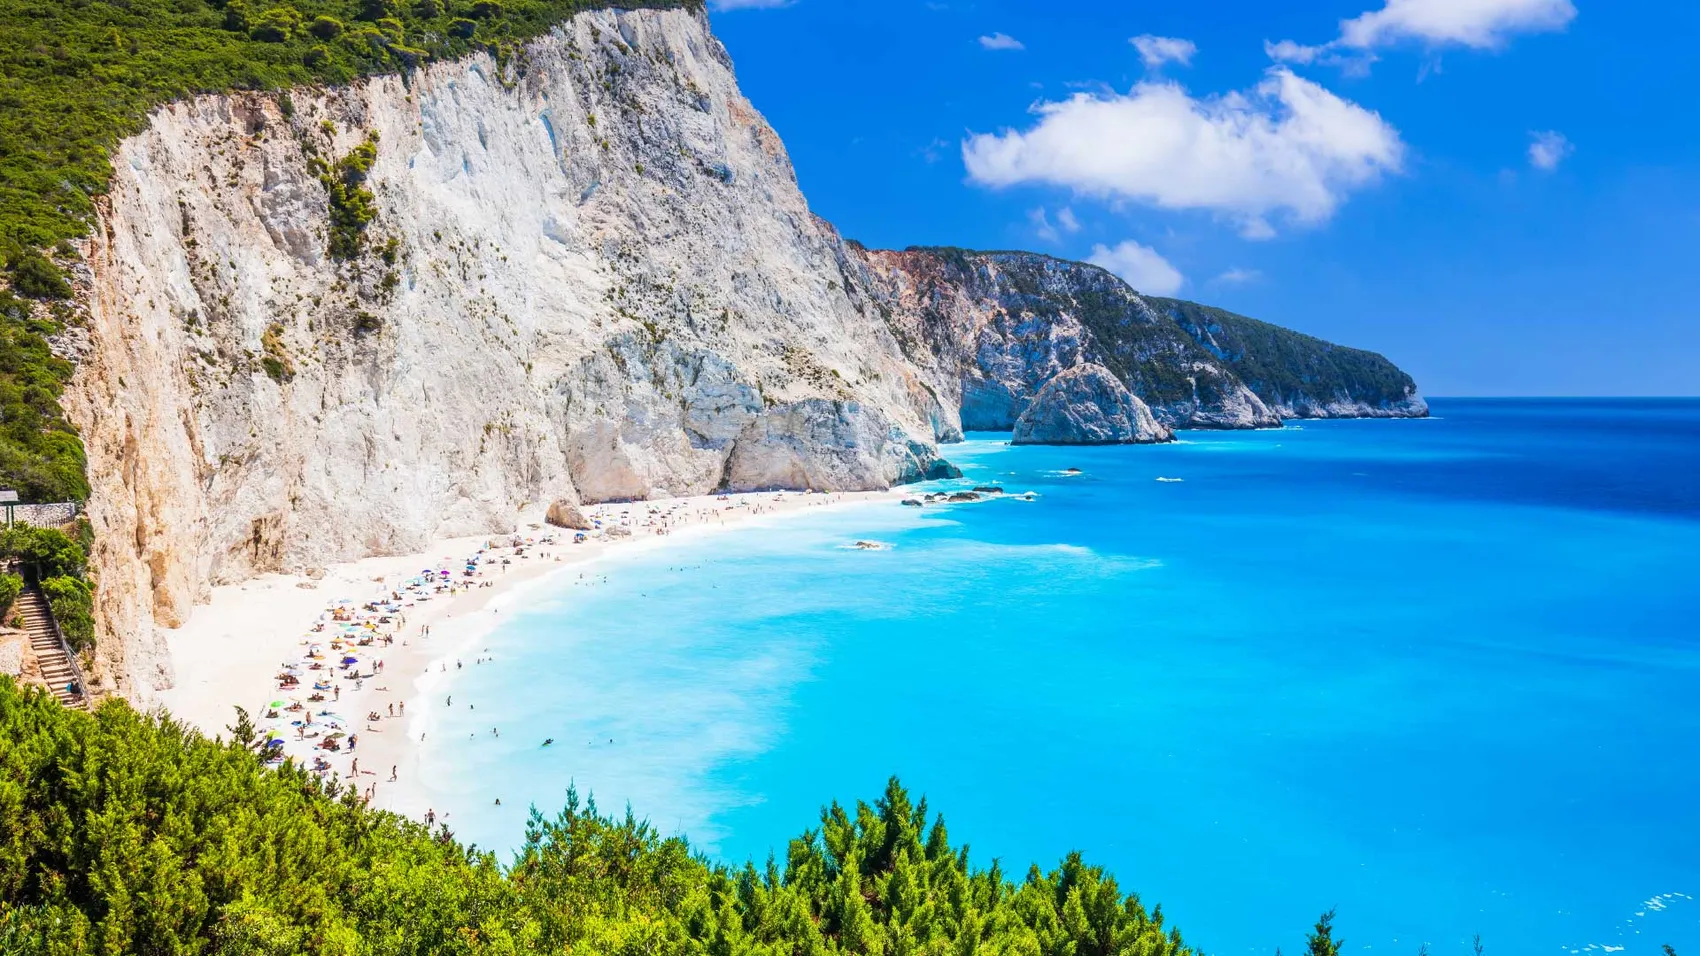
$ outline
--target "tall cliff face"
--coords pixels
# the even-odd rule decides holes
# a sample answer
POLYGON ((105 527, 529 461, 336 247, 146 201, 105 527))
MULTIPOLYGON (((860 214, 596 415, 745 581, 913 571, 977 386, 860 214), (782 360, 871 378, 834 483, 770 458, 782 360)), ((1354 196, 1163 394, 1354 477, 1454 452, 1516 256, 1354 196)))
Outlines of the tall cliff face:
POLYGON ((1411 376, 1377 353, 1339 346, 1304 334, 1208 306, 1176 299, 1150 298, 1151 306, 1172 320, 1231 369, 1283 418, 1353 417, 1423 417, 1429 412, 1411 376))
POLYGON ((502 66, 485 56, 315 94, 206 96, 165 108, 115 156, 116 176, 91 249, 90 345, 65 403, 87 444, 105 668, 137 699, 171 680, 159 629, 180 624, 210 585, 374 553, 421 549, 433 535, 512 529, 518 510, 558 497, 602 499, 768 487, 877 488, 920 477, 937 466, 936 439, 957 434, 955 410, 943 407, 851 277, 856 270, 832 229, 809 213, 780 141, 737 90, 728 58, 699 13, 606 11, 579 15, 502 66), (342 261, 328 254, 356 203, 331 204, 360 179, 357 149, 375 133, 377 148, 364 182, 376 208, 358 255, 342 261))
POLYGON ((557 498, 600 500, 763 488, 872 489, 947 472, 936 447, 971 429, 1010 429, 1019 442, 1165 441, 1176 427, 1261 428, 1288 414, 1418 414, 1414 389, 1395 399, 1386 371, 1315 340, 1141 296, 1101 268, 1026 253, 872 252, 845 241, 807 209, 782 144, 738 91, 727 55, 698 11, 581 13, 501 64, 486 55, 330 90, 197 97, 157 112, 145 133, 122 142, 98 230, 87 245, 86 338, 65 407, 87 445, 102 671, 138 701, 172 680, 162 633, 184 621, 211 585, 374 554, 421 550, 433 536, 512 530, 520 512, 557 498))
MULTIPOLYGON (((1428 412, 1410 376, 1376 353, 1347 348, 1198 303, 1140 295, 1113 274, 1092 265, 1026 252, 973 252, 955 249, 913 249, 902 252, 864 252, 871 284, 904 351, 949 402, 960 404, 962 427, 971 430, 1009 430, 1016 427, 1049 382, 1064 372, 1085 366, 1104 368, 1164 428, 1272 428, 1288 417, 1416 417, 1428 412)), ((1017 430, 1028 441, 1075 442, 1075 428, 1058 426, 1055 431, 1031 426, 1017 430)), ((1073 395, 1090 379, 1107 413, 1122 403, 1100 376, 1074 380, 1073 395)), ((1126 441, 1161 440, 1162 435, 1135 428, 1126 441)), ((1046 413, 1042 421, 1064 421, 1046 413)))
POLYGON ((960 403, 962 427, 971 430, 1010 430, 1045 384, 1059 373, 1086 364, 1106 367, 1165 427, 1258 427, 1279 425, 1279 419, 1224 364, 1112 274, 1095 266, 1024 252, 981 253, 950 249, 916 249, 903 252, 869 252, 864 255, 892 325, 911 360, 947 381, 947 388, 960 403))

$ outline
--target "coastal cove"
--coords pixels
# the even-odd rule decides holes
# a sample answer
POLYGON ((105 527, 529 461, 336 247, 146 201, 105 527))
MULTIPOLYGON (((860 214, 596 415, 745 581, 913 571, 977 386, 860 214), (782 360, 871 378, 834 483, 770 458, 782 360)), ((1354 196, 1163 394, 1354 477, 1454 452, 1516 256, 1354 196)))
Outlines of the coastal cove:
POLYGON ((1700 946, 1700 818, 1687 798, 1700 779, 1685 753, 1700 725, 1689 691, 1700 661, 1687 567, 1700 542, 1700 402, 1438 401, 1430 421, 1306 421, 1272 432, 1182 432, 1174 445, 1102 448, 1008 447, 1006 435, 973 434, 947 451, 966 476, 937 488, 993 483, 1039 496, 941 507, 832 509, 743 531, 607 555, 584 573, 549 577, 471 652, 492 660, 451 674, 418 703, 433 726, 403 811, 437 810, 460 838, 505 852, 522 840, 527 805, 552 814, 572 782, 610 811, 623 805, 723 859, 763 859, 835 795, 868 792, 894 772, 972 839, 975 860, 1001 859, 1011 872, 1080 848, 1214 953, 1266 953, 1285 941, 1269 934, 1336 905, 1351 948, 1460 954, 1478 931, 1493 952, 1622 951, 1634 956, 1700 946))

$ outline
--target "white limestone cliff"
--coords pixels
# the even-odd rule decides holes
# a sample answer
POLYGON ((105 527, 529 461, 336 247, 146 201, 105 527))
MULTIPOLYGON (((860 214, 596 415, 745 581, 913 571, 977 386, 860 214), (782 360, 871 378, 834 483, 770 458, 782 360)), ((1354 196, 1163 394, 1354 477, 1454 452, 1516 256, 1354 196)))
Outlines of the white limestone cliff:
POLYGON ((160 630, 180 624, 211 585, 367 555, 421 549, 432 536, 513 529, 519 511, 563 498, 596 500, 762 487, 877 488, 918 477, 937 466, 936 439, 956 434, 956 419, 908 363, 883 320, 850 285, 839 237, 807 209, 781 142, 738 91, 728 57, 699 12, 605 11, 578 15, 502 66, 486 55, 318 92, 205 96, 167 106, 116 152, 113 184, 90 245, 89 342, 65 403, 88 448, 103 669, 127 696, 144 701, 172 680, 160 630), (357 263, 330 258, 328 196, 314 161, 346 156, 370 134, 378 136, 369 182, 378 210, 357 263))
POLYGON ((333 89, 201 96, 159 109, 144 133, 121 142, 78 287, 85 324, 59 344, 79 361, 64 403, 87 448, 99 641, 96 672, 141 703, 172 681, 163 639, 215 585, 369 555, 420 551, 433 537, 513 530, 521 513, 590 501, 765 488, 873 489, 949 472, 937 449, 972 428, 1012 430, 1020 442, 1166 441, 1173 428, 1273 427, 1283 414, 1421 413, 1412 382, 1384 359, 1304 337, 1296 371, 1286 351, 1247 348, 1265 326, 1187 303, 1142 297, 1102 268, 1028 253, 872 252, 843 240, 808 208, 780 140, 739 92, 728 56, 700 11, 582 12, 500 63, 485 54, 333 89), (376 209, 357 255, 337 257, 331 183, 350 180, 341 163, 376 143, 365 179, 376 209), (1338 386, 1324 393, 1305 387, 1313 365, 1338 386), (1366 403, 1361 378, 1394 396, 1366 403), (1347 375, 1328 356, 1356 355, 1347 375))

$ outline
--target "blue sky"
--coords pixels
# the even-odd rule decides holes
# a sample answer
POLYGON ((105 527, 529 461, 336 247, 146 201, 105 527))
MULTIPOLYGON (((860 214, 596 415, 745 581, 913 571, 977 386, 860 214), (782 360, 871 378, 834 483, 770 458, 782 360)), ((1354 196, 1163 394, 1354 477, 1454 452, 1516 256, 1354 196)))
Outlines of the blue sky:
POLYGON ((1344 343, 1381 350, 1414 374, 1427 395, 1700 395, 1700 128, 1692 102, 1700 83, 1700 4, 1659 0, 1319 0, 1310 3, 978 0, 724 0, 711 19, 734 59, 744 91, 783 136, 812 207, 851 237, 880 248, 924 244, 1029 249, 1109 264, 1144 290, 1198 299, 1344 343))

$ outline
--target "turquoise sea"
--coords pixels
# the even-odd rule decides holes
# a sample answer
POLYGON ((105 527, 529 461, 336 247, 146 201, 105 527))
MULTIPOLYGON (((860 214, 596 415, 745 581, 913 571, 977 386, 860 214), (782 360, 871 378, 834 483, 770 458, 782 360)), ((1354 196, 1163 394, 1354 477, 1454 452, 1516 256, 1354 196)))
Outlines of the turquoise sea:
POLYGON ((1157 447, 1015 448, 988 434, 947 450, 967 478, 1040 497, 918 509, 885 504, 825 510, 610 558, 552 579, 451 676, 456 708, 438 710, 421 771, 457 835, 505 852, 521 842, 528 803, 552 814, 570 781, 615 812, 624 806, 726 860, 780 853, 829 800, 874 799, 891 773, 925 796, 982 865, 997 856, 1014 875, 1078 848, 1168 915, 1195 945, 1213 954, 1296 952, 1317 913, 1334 906, 1349 951, 1464 953, 1477 932, 1488 954, 1699 952, 1700 815, 1700 401, 1451 401, 1435 401, 1433 420, 1307 422, 1272 432, 1184 432, 1180 443, 1157 447), (855 539, 886 541, 889 551, 851 550, 855 539))

